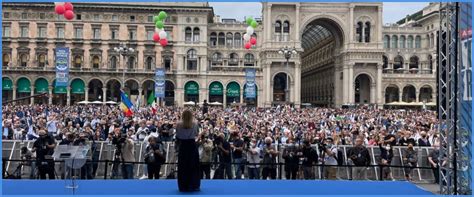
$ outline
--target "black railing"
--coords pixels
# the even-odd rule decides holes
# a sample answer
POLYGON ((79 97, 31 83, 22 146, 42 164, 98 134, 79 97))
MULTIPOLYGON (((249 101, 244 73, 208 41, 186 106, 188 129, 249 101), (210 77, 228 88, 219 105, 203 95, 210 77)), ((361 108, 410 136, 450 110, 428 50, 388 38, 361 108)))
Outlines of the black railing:
MULTIPOLYGON (((384 178, 383 174, 391 174, 392 169, 400 168, 404 170, 411 170, 413 174, 415 169, 424 170, 434 170, 430 167, 412 166, 388 165, 369 165, 359 166, 343 164, 344 165, 335 165, 315 164, 308 166, 300 163, 292 165, 296 170, 298 179, 324 179, 324 168, 329 167, 336 167, 336 179, 347 180, 352 180, 353 176, 352 169, 356 167, 364 169, 364 177, 368 177, 367 174, 371 172, 379 173, 378 180, 395 180, 392 178, 384 178), (345 178, 339 175, 342 168, 349 175, 345 178), (311 170, 311 176, 304 175, 305 168, 311 170), (389 173, 383 171, 388 169, 389 173)), ((120 179, 121 171, 120 165, 127 164, 133 164, 134 168, 133 172, 142 165, 147 164, 144 162, 125 162, 114 160, 88 160, 80 170, 76 170, 73 174, 81 174, 81 179, 89 179, 87 173, 91 173, 90 177, 93 179, 120 179), (102 176, 97 176, 98 172, 96 171, 101 162, 104 166, 104 171, 102 176), (88 171, 83 173, 82 169, 88 171)), ((38 160, 27 160, 9 159, 3 158, 3 171, 2 175, 4 179, 39 179, 38 166, 38 160), (8 162, 13 163, 18 163, 12 172, 6 172, 5 167, 8 162), (29 174, 24 168, 26 167, 30 168, 29 174), (31 176, 26 177, 28 174, 31 176)), ((250 166, 254 167, 257 166, 259 176, 260 178, 264 168, 274 169, 276 174, 275 179, 284 180, 283 174, 286 173, 286 168, 288 164, 284 163, 238 163, 230 162, 226 163, 220 162, 200 162, 201 165, 209 164, 214 171, 225 165, 231 165, 231 174, 233 175, 237 167, 243 167, 242 171, 242 175, 247 178, 244 172, 249 170, 250 166)), ((68 177, 65 171, 64 160, 60 161, 48 161, 55 164, 54 170, 56 179, 64 179, 68 177)), ((161 165, 160 175, 166 165, 171 165, 174 169, 160 177, 161 178, 172 179, 176 178, 177 168, 177 162, 166 162, 161 165)), ((216 179, 225 179, 226 175, 222 172, 224 176, 216 179)), ((377 179, 364 178, 372 181, 377 179)), ((138 178, 138 176, 133 177, 138 178)), ((205 178, 210 179, 210 177, 205 178)))

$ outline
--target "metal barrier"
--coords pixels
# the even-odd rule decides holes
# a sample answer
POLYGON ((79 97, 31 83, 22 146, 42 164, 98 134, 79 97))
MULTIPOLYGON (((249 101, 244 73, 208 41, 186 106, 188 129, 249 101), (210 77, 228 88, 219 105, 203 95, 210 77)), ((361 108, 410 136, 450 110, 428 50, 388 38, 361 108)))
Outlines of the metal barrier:
MULTIPOLYGON (((115 164, 114 162, 115 146, 108 142, 97 142, 97 150, 93 155, 95 158, 91 165, 97 165, 94 177, 99 178, 108 178, 112 177, 112 170, 115 164)), ((12 172, 16 170, 21 160, 20 155, 20 149, 25 146, 31 148, 34 141, 25 141, 3 140, 3 145, 2 150, 5 167, 6 172, 12 172)), ((425 183, 434 181, 434 176, 427 159, 429 152, 433 150, 432 147, 414 147, 418 154, 418 162, 411 175, 413 181, 425 183)), ((166 152, 166 164, 163 164, 161 170, 162 178, 167 176, 172 173, 176 172, 177 168, 177 156, 173 142, 168 142, 164 144, 166 152)), ((392 160, 391 167, 392 176, 394 179, 401 180, 405 179, 405 167, 402 161, 404 151, 407 147, 393 147, 394 156, 392 160)), ((380 159, 380 151, 379 147, 368 147, 371 158, 371 164, 366 173, 367 179, 372 180, 380 180, 382 176, 380 167, 378 162, 380 159)), ((146 147, 143 143, 135 143, 135 156, 134 177, 139 178, 144 174, 145 167, 143 155, 146 147)), ((337 175, 338 179, 346 180, 351 179, 351 169, 352 165, 348 163, 347 152, 352 146, 338 146, 338 149, 342 151, 344 156, 344 165, 338 166, 337 175)), ((277 159, 277 176, 280 180, 285 178, 284 160, 282 154, 286 147, 285 145, 273 145, 280 153, 277 159)), ((323 179, 322 170, 323 166, 320 164, 313 166, 316 179, 323 179)), ((61 162, 57 162, 55 168, 62 169, 61 162)), ((247 177, 248 170, 244 170, 244 177, 247 177)), ((319 152, 318 147, 314 146, 315 149, 319 152)), ((27 167, 20 167, 28 171, 27 167)), ((235 169, 235 164, 231 166, 235 169)), ((232 170, 233 174, 236 171, 232 170)), ((217 163, 212 164, 217 165, 217 163)))

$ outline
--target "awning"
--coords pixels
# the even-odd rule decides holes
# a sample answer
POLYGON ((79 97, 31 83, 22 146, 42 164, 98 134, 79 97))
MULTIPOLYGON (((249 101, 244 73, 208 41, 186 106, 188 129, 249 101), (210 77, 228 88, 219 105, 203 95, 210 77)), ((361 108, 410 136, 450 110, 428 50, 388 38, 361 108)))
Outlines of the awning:
POLYGON ((7 78, 2 78, 2 90, 12 90, 13 88, 13 84, 11 79, 7 78))
POLYGON ((17 92, 20 93, 30 93, 31 91, 30 86, 30 82, 29 80, 25 78, 22 78, 17 81, 17 92))
POLYGON ((56 84, 56 81, 54 80, 52 85, 53 85, 54 88, 53 91, 54 94, 67 94, 67 88, 65 87, 58 87, 54 84, 56 84))
POLYGON ((219 96, 223 95, 223 85, 219 82, 212 82, 209 87, 209 95, 214 96, 219 96))
POLYGON ((239 84, 235 82, 232 82, 227 85, 227 94, 225 94, 229 97, 240 97, 240 86, 239 84))
POLYGON ((196 82, 192 81, 187 83, 186 82, 185 89, 185 94, 190 95, 198 95, 199 93, 199 86, 196 82))
POLYGON ((35 92, 38 93, 47 93, 48 91, 48 83, 46 79, 42 78, 41 78, 35 81, 35 92))
POLYGON ((85 92, 84 86, 85 88, 84 82, 80 79, 76 79, 72 81, 71 86, 71 93, 74 94, 84 94, 85 92))

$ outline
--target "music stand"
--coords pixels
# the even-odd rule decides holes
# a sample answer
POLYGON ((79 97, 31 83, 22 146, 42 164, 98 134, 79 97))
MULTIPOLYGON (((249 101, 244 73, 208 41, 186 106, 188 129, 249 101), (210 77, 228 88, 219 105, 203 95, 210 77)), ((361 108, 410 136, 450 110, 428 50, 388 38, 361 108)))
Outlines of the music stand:
POLYGON ((76 176, 73 176, 73 171, 79 169, 83 167, 87 160, 87 155, 90 149, 90 146, 80 146, 62 145, 58 145, 52 157, 56 160, 64 160, 65 166, 64 171, 66 178, 66 189, 73 189, 73 195, 78 187, 76 183, 76 176), (68 169, 69 171, 69 177, 67 177, 68 169))

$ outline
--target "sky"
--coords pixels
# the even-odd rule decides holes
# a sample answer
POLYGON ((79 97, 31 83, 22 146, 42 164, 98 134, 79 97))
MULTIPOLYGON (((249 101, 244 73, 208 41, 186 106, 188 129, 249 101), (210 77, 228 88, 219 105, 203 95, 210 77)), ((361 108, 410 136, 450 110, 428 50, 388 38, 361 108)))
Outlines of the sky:
MULTIPOLYGON (((254 3, 250 2, 210 2, 209 4, 213 7, 216 15, 220 15, 222 19, 223 18, 234 18, 239 21, 243 21, 245 16, 261 17, 261 3, 257 2, 254 3)), ((423 8, 428 5, 428 2, 384 2, 383 7, 383 23, 394 23, 403 18, 407 15, 415 13, 423 8)))

